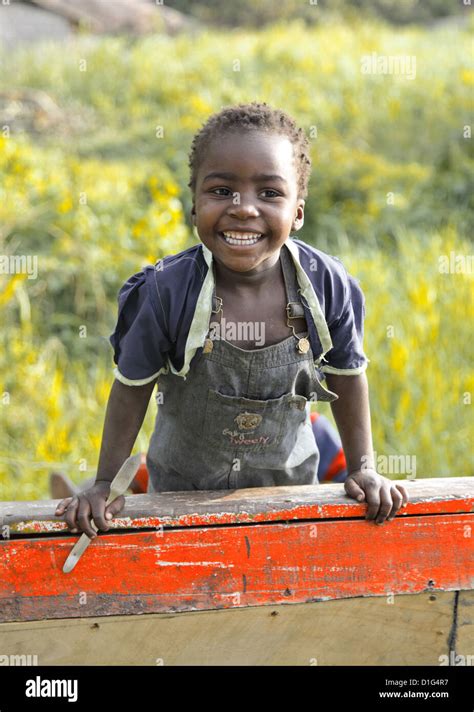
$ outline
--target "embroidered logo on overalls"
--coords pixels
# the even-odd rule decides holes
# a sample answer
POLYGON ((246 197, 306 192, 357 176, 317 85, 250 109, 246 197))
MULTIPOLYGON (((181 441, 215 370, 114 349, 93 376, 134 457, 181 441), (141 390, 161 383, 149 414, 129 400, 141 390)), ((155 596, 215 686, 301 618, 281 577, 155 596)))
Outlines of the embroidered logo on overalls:
POLYGON ((234 419, 239 429, 244 430, 253 430, 260 424, 262 420, 262 416, 258 414, 251 413, 245 412, 246 413, 241 413, 234 419))
MULTIPOLYGON (((265 445, 269 444, 270 436, 262 434, 253 438, 247 436, 253 435, 253 433, 240 433, 237 431, 232 431, 226 428, 222 431, 222 435, 227 435, 230 439, 230 443, 234 445, 265 445)), ((237 414, 234 420, 240 430, 254 430, 259 426, 263 419, 261 415, 255 413, 246 412, 237 414)))
MULTIPOLYGON (((237 431, 232 431, 227 428, 225 428, 222 432, 223 435, 227 435, 230 439, 230 443, 233 445, 269 445, 270 436, 262 435, 254 438, 246 437, 245 433, 240 433, 237 431)), ((251 435, 248 432, 247 435, 251 435)))

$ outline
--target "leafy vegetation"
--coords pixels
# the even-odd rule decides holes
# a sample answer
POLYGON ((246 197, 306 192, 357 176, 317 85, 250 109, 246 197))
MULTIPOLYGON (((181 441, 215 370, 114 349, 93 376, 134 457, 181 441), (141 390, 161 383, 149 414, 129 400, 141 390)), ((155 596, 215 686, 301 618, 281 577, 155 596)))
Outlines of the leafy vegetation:
MULTIPOLYGON (((298 237, 342 258, 349 270, 360 279, 367 301, 366 340, 376 452, 417 456, 417 477, 473 474, 470 394, 474 387, 470 361, 469 320, 472 316, 472 273, 468 269, 472 220, 472 140, 466 127, 471 123, 473 71, 468 67, 469 32, 454 30, 391 29, 377 21, 347 25, 336 20, 310 29, 298 21, 257 32, 204 32, 195 37, 93 40, 83 37, 68 46, 45 45, 4 56, 0 88, 46 92, 59 107, 60 119, 51 124, 42 115, 23 133, 14 122, 0 140, 0 255, 37 255, 38 278, 19 273, 0 275, 0 374, 0 499, 48 497, 47 472, 61 467, 76 481, 95 472, 105 408, 113 376, 112 350, 107 340, 116 322, 118 289, 129 276, 165 254, 178 252, 195 241, 190 226, 187 156, 192 136, 210 114, 224 105, 258 99, 287 109, 306 130, 312 141, 313 171, 304 227, 298 237), (372 54, 416 56, 416 76, 361 73, 361 57, 372 54), (461 268, 443 272, 439 265, 453 254, 461 268)), ((135 448, 146 451, 156 410, 152 403, 135 448)))

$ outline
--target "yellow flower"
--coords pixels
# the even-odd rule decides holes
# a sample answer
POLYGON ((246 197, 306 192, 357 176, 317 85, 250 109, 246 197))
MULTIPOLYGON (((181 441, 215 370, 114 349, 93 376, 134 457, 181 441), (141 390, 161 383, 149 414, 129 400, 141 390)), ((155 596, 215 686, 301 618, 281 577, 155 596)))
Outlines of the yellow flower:
MULTIPOLYGON (((8 280, 6 285, 2 292, 0 292, 0 306, 3 306, 9 302, 13 297, 19 284, 25 280, 26 280, 28 275, 26 274, 15 274, 8 280)), ((4 278, 5 278, 2 274, 2 282, 4 278)))
POLYGON ((462 69, 460 72, 460 77, 463 84, 469 85, 469 86, 474 84, 474 70, 466 69, 462 69))
POLYGON ((73 207, 73 203, 70 196, 66 196, 58 205, 57 208, 58 212, 63 213, 69 212, 72 208, 73 207))
POLYGON ((415 307, 419 309, 425 310, 434 302, 436 293, 435 289, 432 287, 425 281, 420 278, 418 284, 413 288, 409 290, 409 296, 415 307))
POLYGON ((392 345, 391 352, 389 358, 389 368, 399 373, 404 373, 407 365, 409 352, 405 344, 394 340, 392 340, 392 345))

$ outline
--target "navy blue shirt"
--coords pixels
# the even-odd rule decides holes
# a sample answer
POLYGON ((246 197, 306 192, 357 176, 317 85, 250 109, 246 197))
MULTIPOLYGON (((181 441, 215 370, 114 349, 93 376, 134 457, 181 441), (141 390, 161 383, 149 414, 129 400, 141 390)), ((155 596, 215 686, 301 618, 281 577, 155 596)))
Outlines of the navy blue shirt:
MULTIPOLYGON (((192 360, 198 349, 202 348, 209 330, 214 282, 212 266, 213 254, 202 242, 174 255, 169 255, 131 276, 121 288, 118 295, 118 317, 115 329, 109 340, 114 350, 115 377, 126 385, 143 385, 170 371, 185 378, 192 360)), ((363 350, 363 335, 365 312, 365 299, 359 284, 345 269, 340 260, 298 239, 289 237, 285 243, 293 259, 306 319, 315 366, 322 372, 346 375, 357 375, 365 370, 369 361, 363 350)))

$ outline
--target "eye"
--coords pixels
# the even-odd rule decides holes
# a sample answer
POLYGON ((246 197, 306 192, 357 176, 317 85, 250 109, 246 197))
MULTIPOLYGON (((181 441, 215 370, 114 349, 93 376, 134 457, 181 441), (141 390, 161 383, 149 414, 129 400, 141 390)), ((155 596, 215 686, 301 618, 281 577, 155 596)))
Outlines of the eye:
MULTIPOLYGON (((209 193, 214 194, 220 197, 227 197, 234 194, 232 190, 224 187, 218 187, 210 190, 209 189, 209 193), (225 191, 223 193, 218 191, 225 191)), ((264 197, 269 199, 278 197, 282 197, 280 193, 279 193, 273 189, 266 189, 261 192, 264 194, 270 193, 270 195, 265 195, 264 197)))
MULTIPOLYGON (((221 187, 219 188, 212 189, 211 188, 210 193, 217 194, 216 191, 227 191, 227 193, 231 193, 231 191, 227 188, 221 187)), ((222 197, 222 194, 218 194, 221 195, 222 197)))

